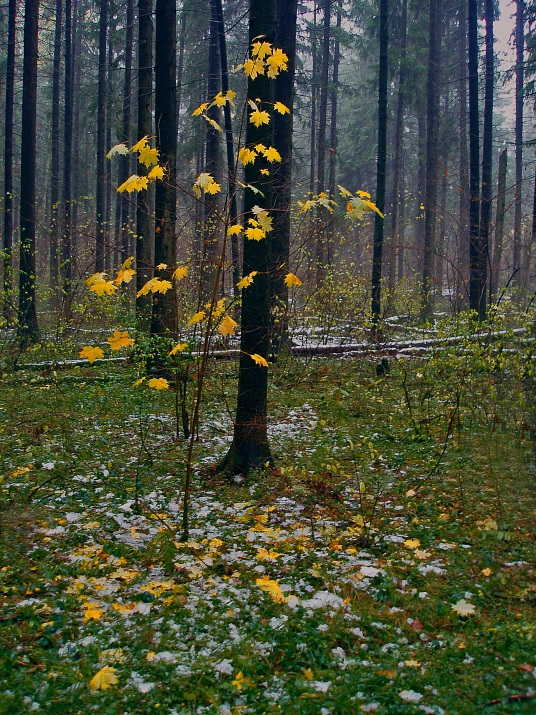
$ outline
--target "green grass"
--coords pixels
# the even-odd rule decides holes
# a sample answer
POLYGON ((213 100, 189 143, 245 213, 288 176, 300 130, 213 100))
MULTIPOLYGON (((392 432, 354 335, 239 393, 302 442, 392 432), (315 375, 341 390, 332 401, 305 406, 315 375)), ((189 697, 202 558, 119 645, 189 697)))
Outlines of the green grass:
POLYGON ((444 355, 392 364, 390 374, 377 380, 372 361, 336 359, 294 363, 275 371, 270 398, 271 442, 278 469, 231 484, 209 470, 226 451, 232 424, 227 406, 234 403, 235 365, 217 365, 208 383, 198 441, 190 542, 180 544, 181 489, 187 447, 175 435, 173 394, 131 387, 136 377, 130 366, 5 375, 0 386, 0 510, 0 712, 122 715, 208 713, 348 714, 353 713, 533 713, 536 706, 534 483, 530 384, 512 360, 501 367, 455 350, 444 355), (89 681, 107 664, 118 680, 106 690, 91 690, 89 681), (462 617, 452 607, 463 599, 475 609, 462 617), (272 579, 272 595, 256 582, 262 577, 272 579))

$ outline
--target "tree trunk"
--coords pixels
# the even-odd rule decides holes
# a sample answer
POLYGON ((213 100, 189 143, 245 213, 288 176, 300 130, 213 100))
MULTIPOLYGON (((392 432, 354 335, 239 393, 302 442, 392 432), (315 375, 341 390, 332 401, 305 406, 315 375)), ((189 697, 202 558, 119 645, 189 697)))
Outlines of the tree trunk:
MULTIPOLYGON (((380 45, 378 99, 378 143, 376 189, 376 206, 383 214, 385 207, 386 172, 387 154, 387 96, 388 74, 388 22, 389 4, 388 0, 380 0, 380 45)), ((381 312, 381 291, 382 261, 384 230, 384 221, 379 215, 375 213, 372 270, 371 308, 373 327, 373 339, 379 339, 378 328, 381 312)))
POLYGON ((290 258, 289 254, 291 230, 291 214, 293 109, 295 89, 297 11, 297 0, 277 0, 276 17, 276 47, 283 50, 288 57, 287 71, 281 72, 275 80, 274 91, 274 100, 282 103, 289 108, 291 114, 274 113, 273 122, 274 144, 281 156, 281 163, 276 165, 273 171, 274 176, 273 189, 273 231, 271 235, 271 305, 272 327, 272 353, 276 359, 281 348, 290 346, 290 338, 288 332, 288 288, 285 282, 285 276, 290 270, 290 258))
POLYGON ((108 0, 100 0, 99 44, 98 88, 97 111, 97 159, 96 164, 97 168, 96 199, 96 234, 95 267, 96 272, 104 271, 105 262, 106 204, 106 160, 105 156, 106 122, 106 90, 107 44, 108 0))
MULTIPOLYGON (((138 99, 137 140, 151 135, 153 131, 152 121, 153 51, 153 0, 138 0, 138 30, 138 99)), ((138 292, 153 275, 154 255, 154 225, 151 215, 151 201, 152 191, 148 190, 137 193, 136 228, 136 288, 138 292)), ((150 327, 151 307, 151 296, 141 296, 136 299, 136 316, 139 329, 147 333, 150 327)))
POLYGON ((51 303, 54 308, 57 304, 57 293, 59 282, 59 224, 58 217, 60 166, 60 87, 62 22, 63 0, 56 0, 56 8, 53 63, 52 88, 51 155, 51 174, 50 215, 51 219, 49 265, 49 286, 51 293, 51 303))
POLYGON ((427 129, 426 152, 426 192, 425 199, 424 244, 422 290, 422 320, 428 320, 433 317, 434 295, 434 270, 437 199, 438 147, 439 113, 439 98, 440 52, 441 34, 438 19, 438 0, 430 0, 429 21, 429 46, 427 92, 427 129))
MULTIPOLYGON (((468 157, 467 134, 467 3, 463 1, 460 3, 459 18, 459 40, 460 66, 458 83, 459 105, 459 123, 460 127, 459 136, 459 219, 458 244, 458 267, 462 281, 467 281, 468 277, 469 255, 469 213, 470 197, 468 181, 468 157)), ((461 285, 457 293, 461 294, 461 285)))
MULTIPOLYGON (((134 0, 127 0, 126 34, 125 43, 125 65, 124 78, 123 101, 122 141, 129 142, 131 137, 132 72, 133 41, 134 27, 134 0)), ((123 192, 121 199, 121 253, 123 262, 130 254, 130 236, 131 232, 130 217, 130 202, 123 192)), ((130 173, 130 155, 121 156, 119 167, 120 172, 119 183, 122 184, 128 177, 130 173)))
MULTIPOLYGON (((316 194, 321 194, 326 190, 325 171, 326 141, 327 111, 329 84, 330 34, 331 0, 324 0, 324 8, 322 46, 322 62, 320 92, 320 100, 318 122, 316 194)), ((317 287, 321 286, 326 274, 325 245, 328 239, 328 231, 326 225, 329 220, 329 214, 321 205, 317 211, 316 264, 316 281, 317 287)))
POLYGON ((504 226, 506 195, 507 163, 507 148, 501 152, 499 159, 498 174, 497 200, 495 229, 495 238, 493 254, 490 273, 490 300, 496 300, 499 283, 503 246, 504 226))
MULTIPOLYGON (((270 233, 260 241, 244 239, 243 264, 243 275, 258 271, 252 284, 242 292, 241 340, 237 405, 233 441, 226 456, 219 466, 220 470, 237 474, 272 462, 267 433, 267 402, 268 368, 256 365, 250 356, 256 353, 267 359, 269 348, 270 320, 270 233)), ((251 191, 246 191, 244 201, 244 223, 254 216, 252 209, 258 203, 267 210, 272 209, 272 179, 262 174, 261 169, 269 169, 269 164, 264 158, 258 157, 255 162, 245 167, 245 183, 259 187, 265 195, 262 199, 251 191)), ((274 43, 276 16, 276 0, 250 0, 249 45, 260 35, 268 42, 274 43)), ((248 79, 248 96, 256 99, 263 109, 273 116, 274 84, 266 75, 260 75, 253 81, 248 79)), ((248 121, 246 129, 246 146, 254 146, 259 143, 269 146, 273 145, 273 124, 257 126, 248 121)), ((248 119, 252 110, 248 105, 248 119)))
POLYGON ((396 280, 397 254, 399 239, 399 230, 401 195, 401 172, 403 145, 403 126, 405 97, 404 93, 405 87, 407 44, 407 0, 403 0, 402 7, 400 60, 396 120, 393 177, 393 195, 391 231, 389 250, 388 294, 391 305, 393 305, 396 280))
MULTIPOLYGON (((169 181, 157 181, 155 191, 155 265, 167 264, 167 269, 157 269, 157 274, 160 279, 171 280, 176 260, 176 237, 175 233, 176 211, 176 191, 173 179, 176 169, 177 142, 176 100, 176 0, 156 0, 155 75, 155 116, 158 146, 160 153, 160 163, 166 165, 169 181)), ((175 290, 170 290, 165 294, 155 294, 153 300, 153 309, 150 334, 159 335, 169 332, 175 337, 177 329, 177 310, 175 290)))
MULTIPOLYGON (((75 147, 80 147, 80 111, 81 65, 82 31, 80 27, 81 20, 78 5, 78 0, 74 0, 73 5, 73 14, 76 30, 74 34, 73 57, 72 82, 73 89, 72 93, 73 101, 73 143, 75 147)), ((76 256, 78 213, 78 207, 80 202, 81 186, 80 176, 81 156, 81 150, 74 152, 73 161, 73 178, 72 195, 74 198, 71 215, 71 247, 74 257, 76 256)))
POLYGON ((39 0, 26 0, 24 22, 23 87, 21 129, 21 176, 20 199, 20 264, 19 287, 19 315, 18 334, 22 344, 34 343, 38 341, 39 335, 36 306, 35 283, 36 266, 35 261, 36 215, 36 148, 37 126, 37 81, 39 0))
POLYGON ((470 169, 470 278, 469 284, 470 304, 471 309, 478 311, 479 297, 481 287, 478 279, 479 253, 480 200, 479 191, 479 113, 478 104, 479 100, 478 93, 478 13, 477 0, 469 0, 469 11, 468 15, 469 27, 469 117, 470 169))
MULTIPOLYGON (((333 65, 332 84, 330 92, 331 100, 330 135, 329 160, 329 173, 328 194, 334 198, 336 185, 337 149, 338 142, 337 137, 337 122, 340 60, 340 33, 342 22, 342 0, 338 0, 336 26, 336 33, 333 57, 333 65)), ((333 258, 333 241, 328 241, 327 250, 327 265, 331 266, 333 258)))
MULTIPOLYGON (((230 203, 229 212, 229 219, 230 225, 235 225, 238 221, 238 213, 235 178, 235 159, 231 113, 231 108, 228 101, 224 106, 224 114, 226 149, 229 199, 230 203)), ((227 50, 223 12, 222 0, 216 0, 216 5, 218 29, 222 92, 225 94, 229 91, 227 50)), ((233 234, 230 238, 231 247, 233 293, 240 278, 238 236, 233 234)))
POLYGON ((426 112, 425 108, 421 108, 417 117, 418 127, 418 149, 419 153, 418 158, 417 183, 417 205, 415 227, 415 254, 414 263, 417 273, 421 273, 423 263, 422 259, 424 243, 424 208, 426 188, 426 112))
MULTIPOLYGON (((115 263, 115 255, 116 247, 112 239, 112 232, 111 219, 113 198, 112 193, 112 162, 106 159, 105 166, 106 175, 105 184, 106 205, 105 212, 105 229, 104 233, 105 247, 105 270, 111 273, 114 269, 115 263)), ((112 113, 112 92, 111 79, 113 70, 114 52, 111 27, 109 28, 107 40, 107 74, 106 97, 106 110, 105 153, 111 148, 112 142, 112 127, 111 123, 112 113)), ((116 200, 118 199, 118 194, 114 191, 116 200)))
POLYGON ((12 315, 10 304, 13 300, 12 291, 12 262, 13 240, 13 157, 14 93, 15 68, 16 32, 17 0, 9 0, 8 13, 8 41, 7 45, 5 125, 4 154, 4 213, 3 262, 4 318, 11 319, 12 315))
POLYGON ((515 74, 516 90, 515 115, 515 201, 513 263, 513 282, 519 285, 522 281, 521 271, 522 231, 522 193, 523 167, 522 160, 524 87, 524 26, 525 0, 516 0, 516 21, 515 30, 516 64, 515 74))
POLYGON ((71 0, 66 0, 65 9, 65 64, 64 87, 64 171, 63 194, 63 230, 60 265, 62 278, 64 296, 64 311, 66 316, 70 314, 72 282, 72 227, 71 223, 72 207, 71 182, 72 168, 72 131, 73 109, 72 54, 72 9, 71 0))
POLYGON ((478 313, 479 320, 485 320, 487 313, 487 275, 488 251, 492 195, 493 128, 494 72, 493 24, 494 20, 494 0, 485 0, 486 47, 485 58, 486 68, 485 85, 482 168, 481 207, 478 252, 478 261, 475 267, 477 275, 471 283, 477 294, 471 297, 471 307, 475 307, 478 313))
MULTIPOLYGON (((179 32, 179 49, 177 65, 177 108, 176 112, 177 120, 177 126, 180 114, 182 95, 182 88, 184 69, 184 57, 186 37, 187 15, 186 10, 183 3, 181 14, 179 32)), ((225 45, 225 35, 222 39, 225 45)), ((221 0, 218 0, 219 4, 221 8, 221 0)), ((223 10, 222 12, 222 23, 223 21, 223 10)), ((220 36, 220 43, 222 41, 220 36)))
POLYGON ((317 38, 317 17, 318 5, 317 0, 314 0, 313 19, 313 24, 311 32, 312 50, 311 106, 311 124, 310 139, 311 143, 310 156, 310 166, 309 189, 311 195, 315 193, 315 172, 316 150, 317 146, 316 139, 316 111, 318 88, 318 61, 317 38))

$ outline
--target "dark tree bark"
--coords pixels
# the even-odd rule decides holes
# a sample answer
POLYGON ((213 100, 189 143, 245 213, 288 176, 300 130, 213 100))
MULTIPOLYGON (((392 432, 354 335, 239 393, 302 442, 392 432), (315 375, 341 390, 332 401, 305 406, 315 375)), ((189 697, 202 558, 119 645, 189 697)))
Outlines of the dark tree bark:
MULTIPOLYGON (((380 0, 380 46, 379 69, 378 104, 378 140, 377 163, 376 192, 376 206, 383 214, 385 207, 386 174, 387 154, 387 96, 388 74, 388 24, 389 4, 388 0, 380 0)), ((378 339, 378 325, 381 313, 381 286, 384 231, 384 221, 379 215, 375 214, 371 289, 371 307, 374 339, 378 339)))
POLYGON ((388 293, 390 302, 393 304, 396 280, 397 255, 399 240, 400 206, 401 202, 401 175, 403 144, 403 127, 405 100, 406 63, 407 47, 407 0, 402 1, 400 63, 396 118, 393 176, 393 197, 391 223, 391 233, 389 247, 388 293))
MULTIPOLYGON (((80 27, 80 16, 78 0, 74 0, 73 5, 73 14, 75 30, 74 35, 72 73, 73 120, 72 118, 73 136, 72 144, 76 147, 80 147, 80 129, 81 101, 80 97, 81 79, 81 65, 82 31, 80 27)), ((80 188, 82 184, 80 176, 81 158, 81 150, 74 152, 72 160, 72 172, 73 176, 72 189, 72 195, 74 199, 72 203, 71 220, 71 248, 74 256, 76 253, 78 216, 78 208, 80 201, 80 188)))
POLYGON ((429 21, 429 47, 427 89, 427 128, 426 151, 426 185, 424 231, 424 245, 422 291, 422 320, 430 319, 433 314, 435 246, 437 203, 438 143, 439 117, 439 71, 441 34, 438 19, 438 0, 430 0, 429 21))
POLYGON ((96 211, 96 234, 95 267, 96 272, 104 271, 105 262, 106 206, 106 160, 105 156, 106 124, 106 91, 107 47, 108 5, 108 0, 100 0, 99 39, 98 93, 97 106, 97 154, 96 211))
POLYGON ((478 299, 480 287, 478 280, 480 208, 479 143, 478 51, 478 5, 477 0, 469 0, 468 11, 469 39, 469 52, 468 56, 469 68, 469 105, 470 189, 470 279, 469 283, 470 307, 474 310, 478 310, 478 299))
MULTIPOLYGON (((238 213, 235 178, 235 158, 233 138, 233 133, 230 104, 227 102, 224 106, 225 139, 226 149, 229 198, 230 203, 229 210, 229 220, 231 226, 238 222, 238 213)), ((218 29, 222 92, 226 94, 229 89, 227 47, 222 4, 222 0, 216 0, 216 6, 218 29)), ((230 238, 231 244, 231 254, 233 289, 234 291, 240 278, 238 236, 232 234, 230 238)))
MULTIPOLYGON (((272 462, 267 433, 267 403, 268 369, 256 365, 249 355, 258 354, 267 359, 269 349, 270 321, 270 233, 260 241, 244 239, 243 262, 243 276, 257 270, 253 283, 243 291, 242 300, 241 336, 238 395, 233 441, 219 469, 234 473, 245 472, 272 462)), ((270 168, 267 161, 258 157, 255 162, 245 167, 245 183, 259 187, 265 195, 262 199, 251 191, 246 191, 244 201, 244 223, 254 216, 252 209, 256 203, 268 210, 272 208, 272 179, 260 173, 262 168, 270 168)), ((276 10, 276 0, 250 0, 249 35, 250 44, 260 35, 264 35, 266 41, 273 43, 275 38, 276 10)), ((273 116, 274 84, 267 76, 260 75, 254 81, 248 80, 248 96, 259 99, 262 108, 273 116)), ((262 143, 266 146, 273 146, 273 124, 257 126, 248 121, 246 131, 246 146, 262 143)), ((248 106, 248 117, 252 110, 248 106)))
MULTIPOLYGON (((138 64, 138 97, 137 140, 152 134, 152 106, 151 102, 153 81, 153 22, 152 18, 153 6, 153 0, 138 0, 138 64)), ((151 190, 139 192, 137 196, 136 225, 136 287, 138 292, 153 275, 154 249, 154 225, 151 215, 151 190)), ((151 296, 141 296, 136 299, 136 315, 139 328, 143 331, 148 332, 150 327, 151 305, 151 296)))
POLYGON ((504 225, 506 197, 507 161, 507 148, 501 152, 499 159, 496 215, 495 226, 494 247, 490 273, 490 300, 496 300, 498 290, 503 247, 504 225))
POLYGON ((467 117, 467 2, 461 1, 459 12, 459 42, 460 64, 458 83, 459 105, 459 123, 460 127, 459 138, 459 220, 458 243, 458 258, 460 274, 466 281, 468 277, 469 255, 469 211, 470 199, 468 175, 467 117))
POLYGON ((312 54, 311 102, 311 122, 310 141, 311 141, 309 189, 311 194, 315 194, 316 158, 317 143, 316 140, 316 115, 318 92, 318 66, 317 15, 318 5, 317 0, 314 0, 313 21, 311 32, 312 54))
POLYGON ((35 284, 36 265, 35 259, 36 211, 36 145, 37 123, 37 81, 39 0, 25 0, 24 30, 23 85, 21 132, 21 177, 20 200, 20 263, 19 286, 19 315, 18 334, 22 344, 36 343, 39 338, 39 332, 36 307, 35 284))
MULTIPOLYGON (((325 171, 326 143, 327 110, 329 86, 330 34, 331 6, 331 0, 324 0, 324 6, 322 44, 322 62, 320 88, 320 99, 318 121, 316 194, 324 193, 326 188, 325 171)), ((326 229, 329 213, 322 207, 318 207, 317 216, 318 222, 316 244, 316 280, 317 286, 321 286, 326 273, 326 257, 325 245, 328 238, 328 233, 326 229)))
POLYGON ((274 100, 282 103, 289 108, 291 114, 274 113, 273 121, 274 145, 280 153, 282 161, 274 167, 273 196, 273 231, 271 235, 271 262, 272 266, 271 281, 272 347, 272 353, 276 359, 281 347, 290 345, 288 330, 288 288, 285 282, 285 276, 290 270, 290 260, 289 253, 291 229, 291 203, 293 109, 295 90, 297 12, 297 0, 276 0, 276 34, 275 45, 286 53, 288 57, 287 71, 280 73, 274 83, 274 100))
MULTIPOLYGON (((221 228, 218 216, 220 204, 220 198, 218 194, 211 195, 205 194, 204 199, 204 212, 203 239, 201 255, 201 299, 203 304, 209 301, 213 291, 213 286, 220 256, 219 243, 221 228)), ((212 100, 219 90, 221 78, 218 31, 219 33, 218 10, 216 0, 211 0, 210 7, 209 28, 208 83, 207 90, 209 100, 212 100)), ((220 139, 218 130, 207 121, 206 126, 205 157, 205 171, 213 176, 217 183, 220 183, 220 139)), ((207 116, 219 125, 221 120, 221 112, 217 106, 212 106, 207 111, 207 116)))
MULTIPOLYGON (((177 141, 176 98, 176 0, 156 0, 155 67, 155 117, 158 147, 160 152, 160 163, 166 166, 169 181, 157 181, 155 189, 155 265, 167 264, 167 269, 156 269, 160 279, 170 280, 176 260, 176 236, 175 232, 176 212, 176 191, 173 179, 176 171, 177 141)), ((151 334, 160 335, 169 332, 175 336, 177 329, 177 310, 175 290, 170 290, 164 295, 155 293, 151 325, 151 334)))
POLYGON ((12 287, 12 261, 13 239, 13 157, 14 93, 15 67, 17 0, 9 0, 8 13, 8 32, 6 78, 5 132, 4 145, 4 225, 3 248, 4 255, 3 266, 4 316, 8 320, 12 317, 10 307, 12 287))
POLYGON ((63 208, 63 232, 61 246, 60 266, 64 293, 64 311, 66 315, 70 315, 71 297, 72 269, 72 199, 71 189, 72 177, 72 144, 73 110, 72 42, 72 7, 71 0, 66 0, 65 7, 65 58, 64 91, 64 151, 63 208))
POLYGON ((471 283, 477 294, 471 297, 471 307, 477 310, 479 320, 485 320, 487 313, 487 300, 486 296, 487 282, 488 249, 491 213, 492 191, 493 131, 494 73, 494 54, 493 41, 494 5, 493 0, 485 0, 486 47, 485 54, 486 71, 485 82, 484 115, 482 161, 481 207, 478 252, 478 259, 475 279, 471 283))
MULTIPOLYGON (((125 45, 125 63, 123 96, 122 141, 129 142, 131 133, 132 76, 133 37, 134 25, 134 0, 127 0, 126 32, 125 45)), ((123 261, 127 258, 130 252, 130 237, 131 233, 130 210, 130 201, 126 195, 122 194, 120 205, 121 211, 121 252, 123 261)), ((130 173, 130 155, 121 156, 119 167, 120 175, 118 183, 122 184, 128 177, 130 173)))
POLYGON ((525 0, 516 0, 516 21, 515 30, 516 64, 515 74, 516 90, 515 115, 515 200, 513 260, 513 282, 520 285, 522 279, 521 272, 522 230, 522 215, 523 143, 524 67, 524 34, 525 0))
MULTIPOLYGON (((337 5, 336 28, 336 32, 333 56, 333 61, 332 84, 330 90, 331 105, 330 128, 329 167, 328 193, 332 198, 335 194, 336 182, 337 156, 337 148, 338 144, 337 131, 338 107, 339 75, 340 61, 341 57, 340 52, 340 33, 342 22, 342 0, 339 0, 337 5)), ((333 242, 328 240, 327 251, 327 262, 328 266, 332 264, 333 256, 333 242)))
POLYGON ((426 112, 425 108, 421 108, 417 116, 418 130, 418 153, 417 188, 417 200, 415 228, 415 239, 416 247, 414 263, 419 274, 422 270, 422 255, 424 243, 424 208, 426 188, 426 112))
MULTIPOLYGON (((117 247, 113 245, 111 219, 113 198, 112 193, 112 162, 107 160, 105 164, 106 179, 105 180, 105 199, 106 203, 105 212, 105 229, 104 234, 105 250, 104 263, 106 272, 113 271, 115 263, 115 254, 117 247)), ((105 143, 105 154, 112 145, 112 126, 111 122, 112 112, 112 94, 111 79, 113 71, 114 55, 113 37, 112 27, 108 28, 107 47, 107 73, 106 96, 106 107, 105 114, 106 120, 105 143)), ((116 192, 116 203, 118 196, 116 192)))
POLYGON ((60 165, 60 85, 63 0, 56 0, 56 9, 52 85, 51 158, 51 192, 50 197, 51 203, 50 207, 51 225, 49 263, 49 283, 52 305, 57 306, 57 293, 59 282, 59 211, 60 165))
MULTIPOLYGON (((176 112, 177 120, 177 125, 180 115, 181 104, 182 98, 182 88, 184 69, 184 58, 186 38, 187 17, 187 13, 183 3, 181 14, 179 32, 179 48, 177 66, 177 108, 176 112)), ((221 7, 221 0, 219 0, 219 4, 221 7)), ((223 21, 223 11, 222 13, 222 23, 223 21)))

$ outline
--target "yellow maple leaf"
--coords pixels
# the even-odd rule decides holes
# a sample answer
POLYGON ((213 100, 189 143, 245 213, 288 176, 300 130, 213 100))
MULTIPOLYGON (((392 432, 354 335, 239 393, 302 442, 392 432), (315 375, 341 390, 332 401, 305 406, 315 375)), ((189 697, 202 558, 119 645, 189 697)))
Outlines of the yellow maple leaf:
POLYGON ((258 271, 252 271, 247 275, 245 276, 236 284, 239 289, 243 289, 249 287, 253 282, 254 277, 258 274, 258 271))
POLYGON ((219 91, 215 97, 213 101, 213 104, 218 107, 221 107, 225 105, 228 99, 226 95, 223 95, 221 91, 219 91))
POLYGON ((290 114, 290 110, 287 106, 282 103, 278 101, 274 105, 274 109, 279 113, 283 115, 288 114, 286 113, 290 114))
POLYGON ((208 102, 204 102, 193 111, 192 114, 194 116, 199 116, 206 110, 208 106, 208 102))
POLYGON ((182 280, 187 274, 189 269, 185 266, 180 266, 175 269, 175 270, 172 276, 174 278, 178 281, 182 280))
POLYGON ((118 350, 123 347, 134 345, 134 339, 130 338, 127 331, 121 332, 115 330, 113 336, 106 339, 109 343, 112 350, 118 350))
POLYGON ((251 359, 258 365, 264 367, 268 367, 268 363, 265 358, 260 355, 255 353, 250 355, 251 359))
POLYGON ((123 142, 112 147, 106 156, 107 159, 111 159, 117 155, 126 155, 129 153, 129 149, 127 147, 123 142))
POLYGON ((94 690, 105 690, 112 686, 117 684, 118 680, 115 674, 116 668, 105 666, 90 680, 89 687, 94 690))
MULTIPOLYGON (((269 70, 277 74, 281 71, 285 71, 287 68, 288 59, 288 55, 280 49, 278 48, 273 50, 272 54, 266 58, 266 63, 269 67, 269 70)), ((271 76, 269 72, 267 76, 271 76)))
POLYGON ((266 548, 262 547, 257 550, 256 558, 261 561, 269 559, 274 559, 278 558, 281 554, 277 552, 273 551, 268 551, 266 548))
POLYGON ((292 287, 293 286, 298 286, 302 285, 302 281, 295 275, 292 273, 288 273, 285 278, 284 281, 288 288, 292 287))
POLYGON ((152 378, 147 382, 148 386, 154 389, 158 390, 169 389, 169 384, 167 379, 163 378, 152 378))
POLYGON ((475 613, 475 606, 464 599, 460 599, 456 604, 451 604, 451 608, 460 616, 467 616, 471 615, 475 613))
POLYGON ((104 614, 104 610, 98 607, 98 604, 92 603, 85 603, 84 606, 85 611, 84 612, 84 621, 86 622, 90 620, 100 620, 104 614))
MULTIPOLYGON (((358 190, 357 193, 360 198, 369 199, 371 198, 371 194, 362 190, 358 190)), ((424 205, 419 208, 424 209, 424 205)))
POLYGON ((142 138, 133 146, 131 151, 134 152, 138 152, 142 150, 148 145, 147 140, 148 139, 148 135, 147 135, 142 138))
POLYGON ((237 235, 243 230, 243 226, 238 224, 234 224, 236 225, 230 226, 227 230, 227 236, 230 236, 237 235))
POLYGON ((253 206, 252 211, 256 216, 255 220, 250 219, 249 223, 254 226, 259 226, 266 234, 273 230, 272 225, 272 218, 269 214, 268 211, 257 206, 253 206))
POLYGON ((137 297, 144 295, 148 295, 149 292, 157 293, 158 292, 165 294, 167 291, 173 287, 171 283, 167 280, 161 280, 156 277, 152 277, 137 293, 137 297))
POLYGON ((146 660, 149 661, 150 661, 154 660, 156 653, 154 652, 148 652, 146 656, 146 660))
POLYGON ((270 117, 268 113, 269 112, 256 110, 251 113, 249 119, 250 123, 254 124, 257 128, 264 124, 268 124, 270 121, 270 117))
POLYGON ((215 129, 220 132, 224 132, 223 131, 221 127, 218 123, 218 122, 211 118, 207 115, 203 113, 203 118, 215 129))
POLYGON ((301 214, 306 212, 315 206, 316 206, 316 201, 310 199, 303 202, 299 201, 297 202, 299 209, 297 213, 298 217, 301 214))
POLYGON ((264 41, 263 42, 257 41, 252 44, 252 48, 251 53, 253 57, 256 57, 262 60, 272 53, 272 47, 271 43, 264 41))
POLYGON ((309 668, 308 668, 303 671, 303 675, 306 679, 310 681, 314 679, 314 675, 313 671, 309 668))
POLYGON ((188 345, 187 341, 183 343, 179 343, 173 347, 171 351, 169 353, 170 356, 173 356, 184 351, 188 346, 188 345))
POLYGON ((100 347, 84 346, 82 350, 81 350, 79 354, 81 358, 85 358, 92 364, 97 359, 102 359, 104 356, 104 352, 100 347))
POLYGON ((254 151, 244 146, 238 153, 238 159, 243 166, 247 166, 250 163, 254 163, 257 153, 254 151))
POLYGON ((417 549, 420 545, 420 540, 418 539, 408 539, 404 541, 404 544, 407 548, 412 549, 417 549))
POLYGON ((218 326, 218 330, 222 336, 226 337, 235 333, 235 328, 237 327, 237 323, 227 314, 222 320, 218 326))
POLYGON ((256 579, 256 585, 264 591, 268 593, 276 603, 284 603, 285 598, 281 589, 277 581, 271 579, 267 577, 264 577, 256 579))
POLYGON ((263 75, 265 72, 265 68, 263 60, 248 58, 242 67, 246 76, 252 80, 253 80, 259 75, 263 75))
POLYGON ((269 176, 270 174, 269 170, 265 168, 262 168, 260 171, 260 173, 264 175, 269 176))
POLYGON ((194 192, 198 198, 201 196, 201 191, 205 191, 207 193, 212 194, 216 193, 220 191, 220 185, 216 183, 213 177, 208 173, 205 172, 200 174, 194 183, 193 188, 194 188, 194 192))
MULTIPOLYGON (((131 283, 132 278, 135 274, 135 270, 128 268, 121 268, 118 273, 114 281, 115 285, 119 286, 120 284, 125 283, 131 283)), ((126 260, 131 260, 130 258, 126 260)))
POLYGON ((376 205, 371 201, 367 199, 362 199, 363 203, 370 211, 374 211, 376 213, 383 219, 384 215, 376 205))
POLYGON ((152 168, 147 177, 150 181, 163 178, 165 174, 164 168, 159 165, 157 165, 152 168))
POLYGON ((193 325, 195 325, 202 321, 205 317, 205 311, 199 311, 191 317, 187 324, 188 326, 193 325))
POLYGON ((270 163, 277 162, 281 162, 282 159, 280 153, 273 147, 268 147, 270 148, 266 149, 263 153, 268 162, 272 162, 270 163))
POLYGON ((117 286, 111 281, 102 279, 94 281, 89 287, 89 290, 95 293, 100 297, 107 295, 113 295, 117 289, 117 286))
POLYGON ((117 193, 122 193, 126 191, 129 194, 138 189, 138 182, 143 178, 147 181, 146 177, 139 177, 137 174, 134 174, 129 177, 117 189, 117 193))
POLYGON ((231 681, 231 684, 235 686, 239 691, 243 689, 243 687, 248 686, 253 686, 254 684, 252 680, 248 677, 244 676, 241 671, 237 674, 235 679, 231 681))
POLYGON ((146 145, 139 151, 138 161, 148 167, 152 166, 158 163, 158 151, 156 148, 152 148, 146 145))
POLYGON ((342 198, 352 198, 353 194, 348 190, 344 187, 340 185, 336 185, 342 198))
POLYGON ((250 227, 245 230, 245 234, 248 239, 257 241, 261 240, 266 237, 266 232, 262 228, 258 227, 250 227))
POLYGON ((167 264, 165 263, 159 263, 156 267, 157 270, 163 270, 167 269, 167 264))

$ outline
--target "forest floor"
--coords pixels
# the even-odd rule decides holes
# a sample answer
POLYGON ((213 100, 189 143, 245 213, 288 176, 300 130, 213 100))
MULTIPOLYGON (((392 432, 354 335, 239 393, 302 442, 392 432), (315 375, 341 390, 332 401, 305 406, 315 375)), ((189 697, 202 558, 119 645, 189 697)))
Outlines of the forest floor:
POLYGON ((173 393, 132 386, 137 377, 131 365, 109 365, 4 375, 0 383, 0 713, 132 715, 243 714, 463 713, 534 713, 536 708, 536 565, 534 446, 530 439, 531 401, 526 382, 508 370, 456 355, 396 362, 387 375, 377 378, 373 361, 340 359, 297 361, 274 371, 270 397, 270 437, 277 469, 229 482, 210 471, 229 445, 236 365, 219 363, 209 381, 195 453, 195 481, 188 542, 180 542, 186 442, 176 436, 173 393))

